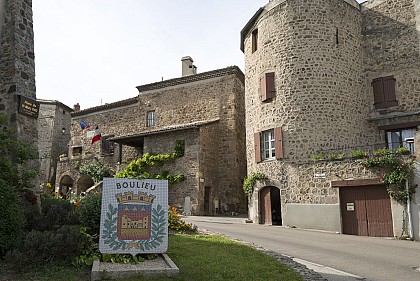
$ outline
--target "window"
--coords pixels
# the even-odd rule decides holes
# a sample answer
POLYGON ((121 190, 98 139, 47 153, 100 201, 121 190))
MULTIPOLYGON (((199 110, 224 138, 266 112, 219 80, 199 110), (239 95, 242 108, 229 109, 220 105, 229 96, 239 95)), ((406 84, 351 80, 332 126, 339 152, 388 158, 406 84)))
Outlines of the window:
POLYGON ((271 99, 275 97, 276 96, 275 81, 275 77, 274 72, 264 73, 262 80, 261 78, 261 97, 262 101, 266 101, 271 99))
POLYGON ((263 159, 271 159, 275 158, 275 147, 274 130, 270 130, 262 133, 262 145, 263 155, 262 153, 263 159))
POLYGON ((283 158, 282 134, 282 130, 279 126, 279 128, 275 128, 271 130, 264 131, 260 133, 259 132, 254 134, 255 156, 257 164, 263 160, 275 159, 279 159, 283 158))
POLYGON ((72 147, 72 155, 74 156, 78 156, 82 154, 82 147, 80 146, 76 146, 72 147))
POLYGON ((414 154, 414 137, 415 131, 414 127, 409 129, 405 129, 389 131, 386 132, 386 137, 388 149, 396 149, 400 147, 404 147, 408 148, 411 152, 411 154, 414 154))
POLYGON ((372 83, 374 94, 374 103, 375 109, 379 109, 386 108, 399 105, 396 99, 395 83, 396 79, 392 76, 387 77, 382 77, 373 79, 372 83))
POLYGON ((109 142, 109 138, 113 137, 113 135, 108 135, 110 136, 102 136, 101 139, 101 154, 107 154, 105 155, 113 154, 114 152, 114 143, 110 141, 109 142))
POLYGON ((253 53, 257 50, 258 44, 258 29, 255 29, 252 33, 252 53, 253 53))
POLYGON ((146 125, 147 127, 151 127, 155 126, 155 117, 156 119, 155 111, 151 111, 147 112, 147 121, 146 125))

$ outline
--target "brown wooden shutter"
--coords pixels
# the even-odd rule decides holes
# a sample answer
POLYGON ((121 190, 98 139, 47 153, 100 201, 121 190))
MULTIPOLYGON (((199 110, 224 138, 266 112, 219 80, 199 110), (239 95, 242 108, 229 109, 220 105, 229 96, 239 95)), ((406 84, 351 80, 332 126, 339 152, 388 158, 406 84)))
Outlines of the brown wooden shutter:
POLYGON ((266 98, 268 99, 273 98, 276 96, 275 81, 275 77, 274 72, 270 72, 265 74, 266 84, 266 98))
POLYGON ((395 83, 396 79, 393 76, 383 77, 383 85, 384 97, 385 107, 389 107, 398 105, 398 101, 396 99, 395 87, 395 83))
POLYGON ((266 101, 267 99, 267 91, 266 80, 266 76, 264 75, 261 80, 261 86, 260 84, 261 90, 261 99, 262 101, 266 101))
POLYGON ((254 139, 255 157, 255 162, 257 163, 261 162, 262 159, 261 154, 261 146, 260 133, 258 132, 256 133, 254 133, 254 139))
POLYGON ((383 87, 383 78, 375 78, 377 79, 373 79, 372 86, 373 86, 374 98, 374 105, 376 109, 386 108, 385 107, 385 103, 383 87))
POLYGON ((283 152, 282 132, 282 128, 280 127, 276 127, 278 128, 274 128, 275 149, 275 155, 276 159, 281 159, 284 157, 283 152))

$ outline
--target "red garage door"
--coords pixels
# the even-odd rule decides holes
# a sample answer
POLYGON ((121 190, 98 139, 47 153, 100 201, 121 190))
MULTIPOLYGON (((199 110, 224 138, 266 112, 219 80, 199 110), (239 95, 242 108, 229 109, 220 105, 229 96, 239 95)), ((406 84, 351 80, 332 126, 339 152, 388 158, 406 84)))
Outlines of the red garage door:
POLYGON ((393 237, 393 231, 391 207, 390 199, 385 187, 380 185, 375 186, 347 187, 340 187, 340 202, 342 221, 342 230, 343 234, 348 234, 364 236, 387 237, 393 237))

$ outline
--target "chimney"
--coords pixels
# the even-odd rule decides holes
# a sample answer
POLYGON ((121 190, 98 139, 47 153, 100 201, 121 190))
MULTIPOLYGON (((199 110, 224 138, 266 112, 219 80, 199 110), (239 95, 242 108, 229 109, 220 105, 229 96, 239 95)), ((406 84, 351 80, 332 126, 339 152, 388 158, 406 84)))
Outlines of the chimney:
POLYGON ((80 107, 79 103, 78 103, 74 105, 74 112, 79 112, 80 111, 80 107))
POLYGON ((193 75, 197 74, 197 68, 194 64, 193 66, 193 59, 189 56, 184 56, 186 57, 182 57, 181 62, 182 60, 182 77, 186 76, 193 75))

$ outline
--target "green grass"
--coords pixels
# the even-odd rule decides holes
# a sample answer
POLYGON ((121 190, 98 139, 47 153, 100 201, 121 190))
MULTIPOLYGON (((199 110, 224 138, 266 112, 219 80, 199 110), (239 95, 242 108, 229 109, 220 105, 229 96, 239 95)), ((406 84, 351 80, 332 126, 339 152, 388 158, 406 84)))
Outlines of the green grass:
MULTIPOLYGON (((219 236, 211 235, 185 235, 177 234, 169 236, 169 248, 167 253, 179 268, 180 272, 177 276, 153 278, 149 277, 137 277, 121 279, 125 281, 134 281, 151 280, 161 281, 165 280, 182 281, 192 281, 196 280, 204 281, 209 280, 213 281, 217 280, 242 281, 250 280, 254 281, 265 280, 297 281, 302 279, 298 274, 273 258, 258 251, 248 246, 219 236)), ((90 269, 77 269, 69 267, 47 267, 38 269, 34 271, 19 274, 8 272, 3 277, 4 267, 0 272, 0 280, 14 280, 18 281, 29 280, 63 280, 70 281, 89 280, 90 269), (8 274, 13 278, 7 279, 8 274)))

